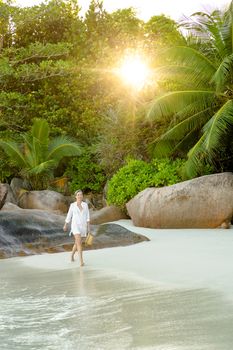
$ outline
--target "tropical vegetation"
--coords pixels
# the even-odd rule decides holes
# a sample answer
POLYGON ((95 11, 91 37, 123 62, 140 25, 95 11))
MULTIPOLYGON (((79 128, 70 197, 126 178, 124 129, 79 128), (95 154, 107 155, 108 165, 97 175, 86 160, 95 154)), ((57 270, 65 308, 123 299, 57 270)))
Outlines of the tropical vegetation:
POLYGON ((48 186, 48 181, 53 178, 54 171, 64 157, 67 157, 80 155, 81 149, 77 143, 73 142, 64 136, 56 137, 49 139, 49 126, 46 120, 40 119, 34 119, 31 131, 22 135, 23 143, 17 143, 13 141, 6 140, 0 140, 0 146, 9 157, 10 161, 22 177, 27 180, 33 189, 42 189, 48 186))
POLYGON ((107 199, 109 204, 114 204, 124 209, 126 203, 138 193, 148 187, 159 187, 172 185, 182 180, 182 166, 184 165, 184 161, 178 158, 174 161, 165 158, 160 160, 154 159, 150 162, 144 162, 146 161, 132 159, 128 160, 127 164, 119 169, 110 180, 108 184, 108 194, 107 199))
POLYGON ((53 0, 31 7, 21 8, 7 1, 0 0, 0 158, 0 182, 10 182, 15 175, 29 180, 33 188, 47 188, 54 178, 68 178, 70 192, 79 186, 86 191, 101 192, 109 179, 109 202, 121 205, 136 192, 150 185, 164 186, 181 180, 181 175, 176 175, 171 164, 176 164, 177 170, 183 163, 182 179, 189 178, 213 172, 231 171, 233 166, 232 121, 233 107, 232 103, 233 89, 232 72, 233 68, 232 35, 233 2, 226 10, 217 10, 211 13, 198 12, 185 21, 178 23, 163 15, 153 16, 146 22, 138 18, 134 9, 126 8, 108 14, 101 0, 92 0, 87 12, 83 16, 77 0, 53 0), (115 72, 124 55, 140 53, 150 66, 150 83, 139 91, 134 90, 122 81, 115 72), (129 191, 115 187, 114 180, 119 183, 135 176, 133 163, 141 177, 135 189, 129 184, 129 191), (60 153, 50 154, 55 141, 61 144, 60 153), (130 172, 120 180, 115 180, 115 173, 120 179, 121 170, 130 172), (112 198, 118 190, 120 197, 125 190, 125 198, 112 198), (37 128, 45 130, 41 134, 37 128))
POLYGON ((216 168, 224 167, 223 160, 232 158, 233 106, 233 1, 225 12, 217 10, 210 14, 200 12, 193 15, 193 20, 184 25, 191 34, 185 46, 179 46, 168 49, 164 54, 167 58, 166 65, 157 68, 161 75, 171 77, 173 81, 178 80, 178 88, 158 96, 151 105, 147 116, 157 121, 166 118, 169 123, 168 129, 154 141, 154 156, 160 157, 169 156, 188 150, 188 158, 185 168, 188 177, 193 177, 201 174, 206 164, 212 165, 216 168))

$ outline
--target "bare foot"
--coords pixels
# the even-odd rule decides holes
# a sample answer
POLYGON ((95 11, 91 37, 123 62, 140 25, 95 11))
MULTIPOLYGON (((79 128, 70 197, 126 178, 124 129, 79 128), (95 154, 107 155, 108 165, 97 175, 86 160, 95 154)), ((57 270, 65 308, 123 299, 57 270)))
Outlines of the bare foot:
POLYGON ((76 261, 74 260, 74 256, 72 254, 71 258, 71 262, 72 262, 76 261))
POLYGON ((81 262, 80 265, 81 267, 84 266, 84 262, 81 262))

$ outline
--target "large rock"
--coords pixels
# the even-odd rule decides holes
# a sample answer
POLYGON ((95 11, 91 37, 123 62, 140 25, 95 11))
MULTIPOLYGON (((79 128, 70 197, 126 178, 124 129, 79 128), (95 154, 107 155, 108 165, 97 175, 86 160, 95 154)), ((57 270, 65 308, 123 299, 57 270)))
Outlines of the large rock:
POLYGON ((103 199, 103 195, 100 193, 101 194, 95 193, 90 192, 84 195, 84 202, 85 200, 89 207, 89 208, 94 209, 99 209, 103 208, 104 204, 103 199))
POLYGON ((126 205, 129 214, 135 226, 154 228, 215 228, 220 226, 224 227, 228 227, 233 213, 233 173, 222 173, 204 176, 170 186, 161 188, 148 188, 141 192, 131 200, 126 205))
POLYGON ((11 181, 10 186, 13 192, 13 194, 16 199, 20 196, 21 192, 22 189, 26 190, 30 190, 30 186, 28 182, 27 181, 20 178, 13 178, 11 181))
POLYGON ((5 202, 6 203, 12 203, 16 205, 17 205, 17 201, 14 194, 12 189, 9 184, 3 184, 7 190, 7 196, 5 202))
POLYGON ((7 195, 7 189, 5 185, 4 184, 0 184, 0 209, 2 208, 5 202, 7 195))
POLYGON ((90 216, 90 220, 91 224, 100 224, 108 222, 116 221, 118 220, 127 218, 126 214, 125 214, 118 208, 114 206, 108 206, 96 211, 91 211, 90 216))
POLYGON ((45 247, 55 246, 63 242, 69 241, 67 235, 64 235, 62 228, 64 224, 64 218, 65 217, 40 210, 34 210, 20 209, 18 210, 0 211, 0 257, 7 257, 19 255, 21 251, 25 254, 32 254, 36 252, 45 251, 45 247))
MULTIPOLYGON (((0 258, 21 255, 27 255, 44 252, 56 252, 68 250, 71 251, 74 243, 73 237, 71 237, 66 233, 63 232, 63 228, 65 216, 55 214, 40 210, 20 209, 21 210, 9 211, 0 211, 0 258)), ((93 226, 91 228, 95 236, 93 244, 89 249, 93 249, 116 246, 122 246, 136 243, 148 240, 145 236, 139 235, 129 231, 115 224, 105 224, 107 225, 93 226)))
POLYGON ((5 203, 1 209, 1 211, 12 211, 19 210, 23 210, 23 209, 17 206, 17 205, 10 202, 5 202, 5 203))
POLYGON ((44 190, 40 191, 23 191, 18 199, 18 204, 21 208, 26 209, 39 209, 57 213, 67 213, 71 201, 70 198, 68 198, 57 192, 48 190, 44 190))
POLYGON ((114 223, 107 223, 105 224, 93 226, 91 227, 94 227, 95 235, 93 240, 93 244, 89 247, 87 248, 92 249, 96 249, 108 247, 121 246, 125 246, 142 242, 143 241, 149 241, 149 239, 143 235, 134 233, 119 225, 114 223))

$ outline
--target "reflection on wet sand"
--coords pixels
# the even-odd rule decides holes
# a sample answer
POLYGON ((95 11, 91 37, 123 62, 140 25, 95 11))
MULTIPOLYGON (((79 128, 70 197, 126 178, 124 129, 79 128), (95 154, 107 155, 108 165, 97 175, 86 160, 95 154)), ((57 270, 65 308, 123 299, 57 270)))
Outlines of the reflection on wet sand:
MULTIPOLYGON (((225 300, 220 293, 214 292, 204 288, 196 289, 167 289, 152 283, 123 277, 119 274, 115 275, 103 270, 99 270, 88 267, 84 268, 74 267, 59 271, 34 270, 27 267, 16 267, 12 269, 0 269, 1 277, 1 294, 0 307, 1 311, 0 324, 0 341, 2 350, 17 349, 103 349, 118 349, 199 350, 230 350, 233 343, 232 327, 233 323, 233 305, 225 300), (14 338, 10 335, 14 332, 14 338)), ((8 266, 13 265, 8 262, 8 266)))
POLYGON ((131 246, 89 251, 85 253, 85 266, 80 268, 78 262, 70 263, 70 253, 50 254, 20 258, 14 258, 0 261, 0 338, 1 350, 23 350, 27 349, 70 350, 76 349, 85 350, 127 350, 231 350, 233 342, 233 283, 232 279, 233 269, 233 230, 152 230, 133 227, 127 220, 122 223, 136 232, 145 234, 151 241, 131 246))

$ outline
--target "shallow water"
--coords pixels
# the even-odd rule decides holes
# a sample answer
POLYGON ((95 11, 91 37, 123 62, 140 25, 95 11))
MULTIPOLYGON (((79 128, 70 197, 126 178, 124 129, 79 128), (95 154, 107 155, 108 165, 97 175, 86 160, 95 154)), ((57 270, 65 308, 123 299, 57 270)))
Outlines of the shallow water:
POLYGON ((68 350, 79 349, 84 350, 133 349, 178 350, 231 350, 233 346, 233 305, 229 299, 225 299, 223 293, 206 288, 179 288, 163 285, 130 276, 125 273, 104 270, 87 266, 81 269, 77 266, 64 270, 50 271, 43 269, 34 269, 15 262, 18 260, 11 259, 0 262, 0 338, 1 350, 47 349, 51 350, 60 349, 68 350))

